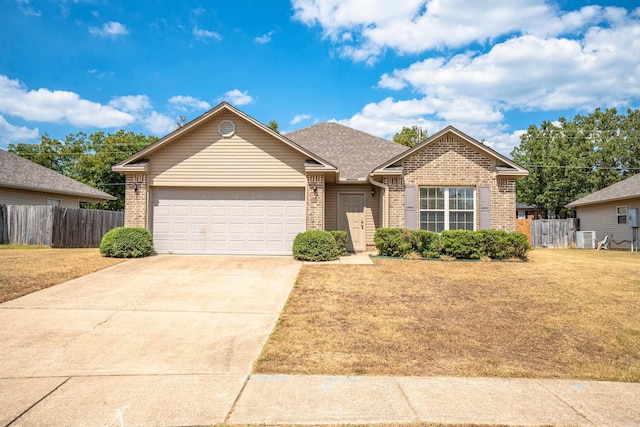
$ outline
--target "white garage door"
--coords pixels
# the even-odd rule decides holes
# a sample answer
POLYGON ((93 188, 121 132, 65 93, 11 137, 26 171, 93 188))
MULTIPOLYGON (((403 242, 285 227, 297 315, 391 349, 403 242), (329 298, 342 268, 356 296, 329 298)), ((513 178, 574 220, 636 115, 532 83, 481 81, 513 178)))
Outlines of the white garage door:
POLYGON ((305 229, 304 188, 275 189, 239 188, 225 189, 203 188, 192 189, 162 188, 153 188, 153 233, 155 249, 158 253, 193 254, 241 254, 290 255, 294 237, 305 229))

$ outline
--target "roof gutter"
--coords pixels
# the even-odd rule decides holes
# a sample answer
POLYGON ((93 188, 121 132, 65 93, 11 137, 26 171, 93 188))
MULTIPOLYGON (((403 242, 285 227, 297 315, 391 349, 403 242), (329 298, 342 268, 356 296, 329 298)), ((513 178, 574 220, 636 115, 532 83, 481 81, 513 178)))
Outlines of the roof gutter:
POLYGON ((373 178, 373 174, 369 174, 369 181, 371 184, 384 190, 383 207, 383 221, 382 228, 388 228, 389 218, 389 187, 386 185, 376 181, 373 178))

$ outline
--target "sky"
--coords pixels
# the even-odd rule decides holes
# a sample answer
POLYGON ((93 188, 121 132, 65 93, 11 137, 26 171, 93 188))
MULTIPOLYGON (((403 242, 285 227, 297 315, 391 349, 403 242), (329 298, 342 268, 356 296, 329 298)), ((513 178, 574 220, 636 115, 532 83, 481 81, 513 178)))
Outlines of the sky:
POLYGON ((262 123, 276 120, 282 133, 330 120, 388 139, 405 126, 419 125, 432 135, 450 124, 508 156, 529 126, 592 112, 597 108, 640 108, 640 3, 628 0, 490 0, 486 1, 446 0, 236 0, 232 1, 66 0, 0 0, 0 149, 11 143, 38 143, 43 134, 62 140, 70 133, 127 130, 161 137, 173 130, 182 115, 190 121, 225 100, 262 123))

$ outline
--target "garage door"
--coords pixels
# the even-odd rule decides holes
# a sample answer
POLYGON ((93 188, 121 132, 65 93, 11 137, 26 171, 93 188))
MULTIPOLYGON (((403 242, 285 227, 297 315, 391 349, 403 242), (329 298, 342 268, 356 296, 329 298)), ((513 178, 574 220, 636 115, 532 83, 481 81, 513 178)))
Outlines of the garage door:
POLYGON ((304 189, 265 189, 247 188, 225 189, 201 188, 197 189, 153 188, 153 235, 156 252, 161 253, 190 254, 235 254, 290 255, 293 240, 297 234, 305 229, 304 189))

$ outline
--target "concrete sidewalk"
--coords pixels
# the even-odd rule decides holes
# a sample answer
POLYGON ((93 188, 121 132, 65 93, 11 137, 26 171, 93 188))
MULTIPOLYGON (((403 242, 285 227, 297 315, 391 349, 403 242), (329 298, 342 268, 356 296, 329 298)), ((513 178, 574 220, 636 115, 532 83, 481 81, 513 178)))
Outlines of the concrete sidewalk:
POLYGON ((418 377, 336 377, 314 376, 271 376, 255 375, 249 379, 226 421, 230 424, 342 424, 428 422, 521 425, 640 426, 640 384, 568 380, 544 380, 480 378, 418 377))

